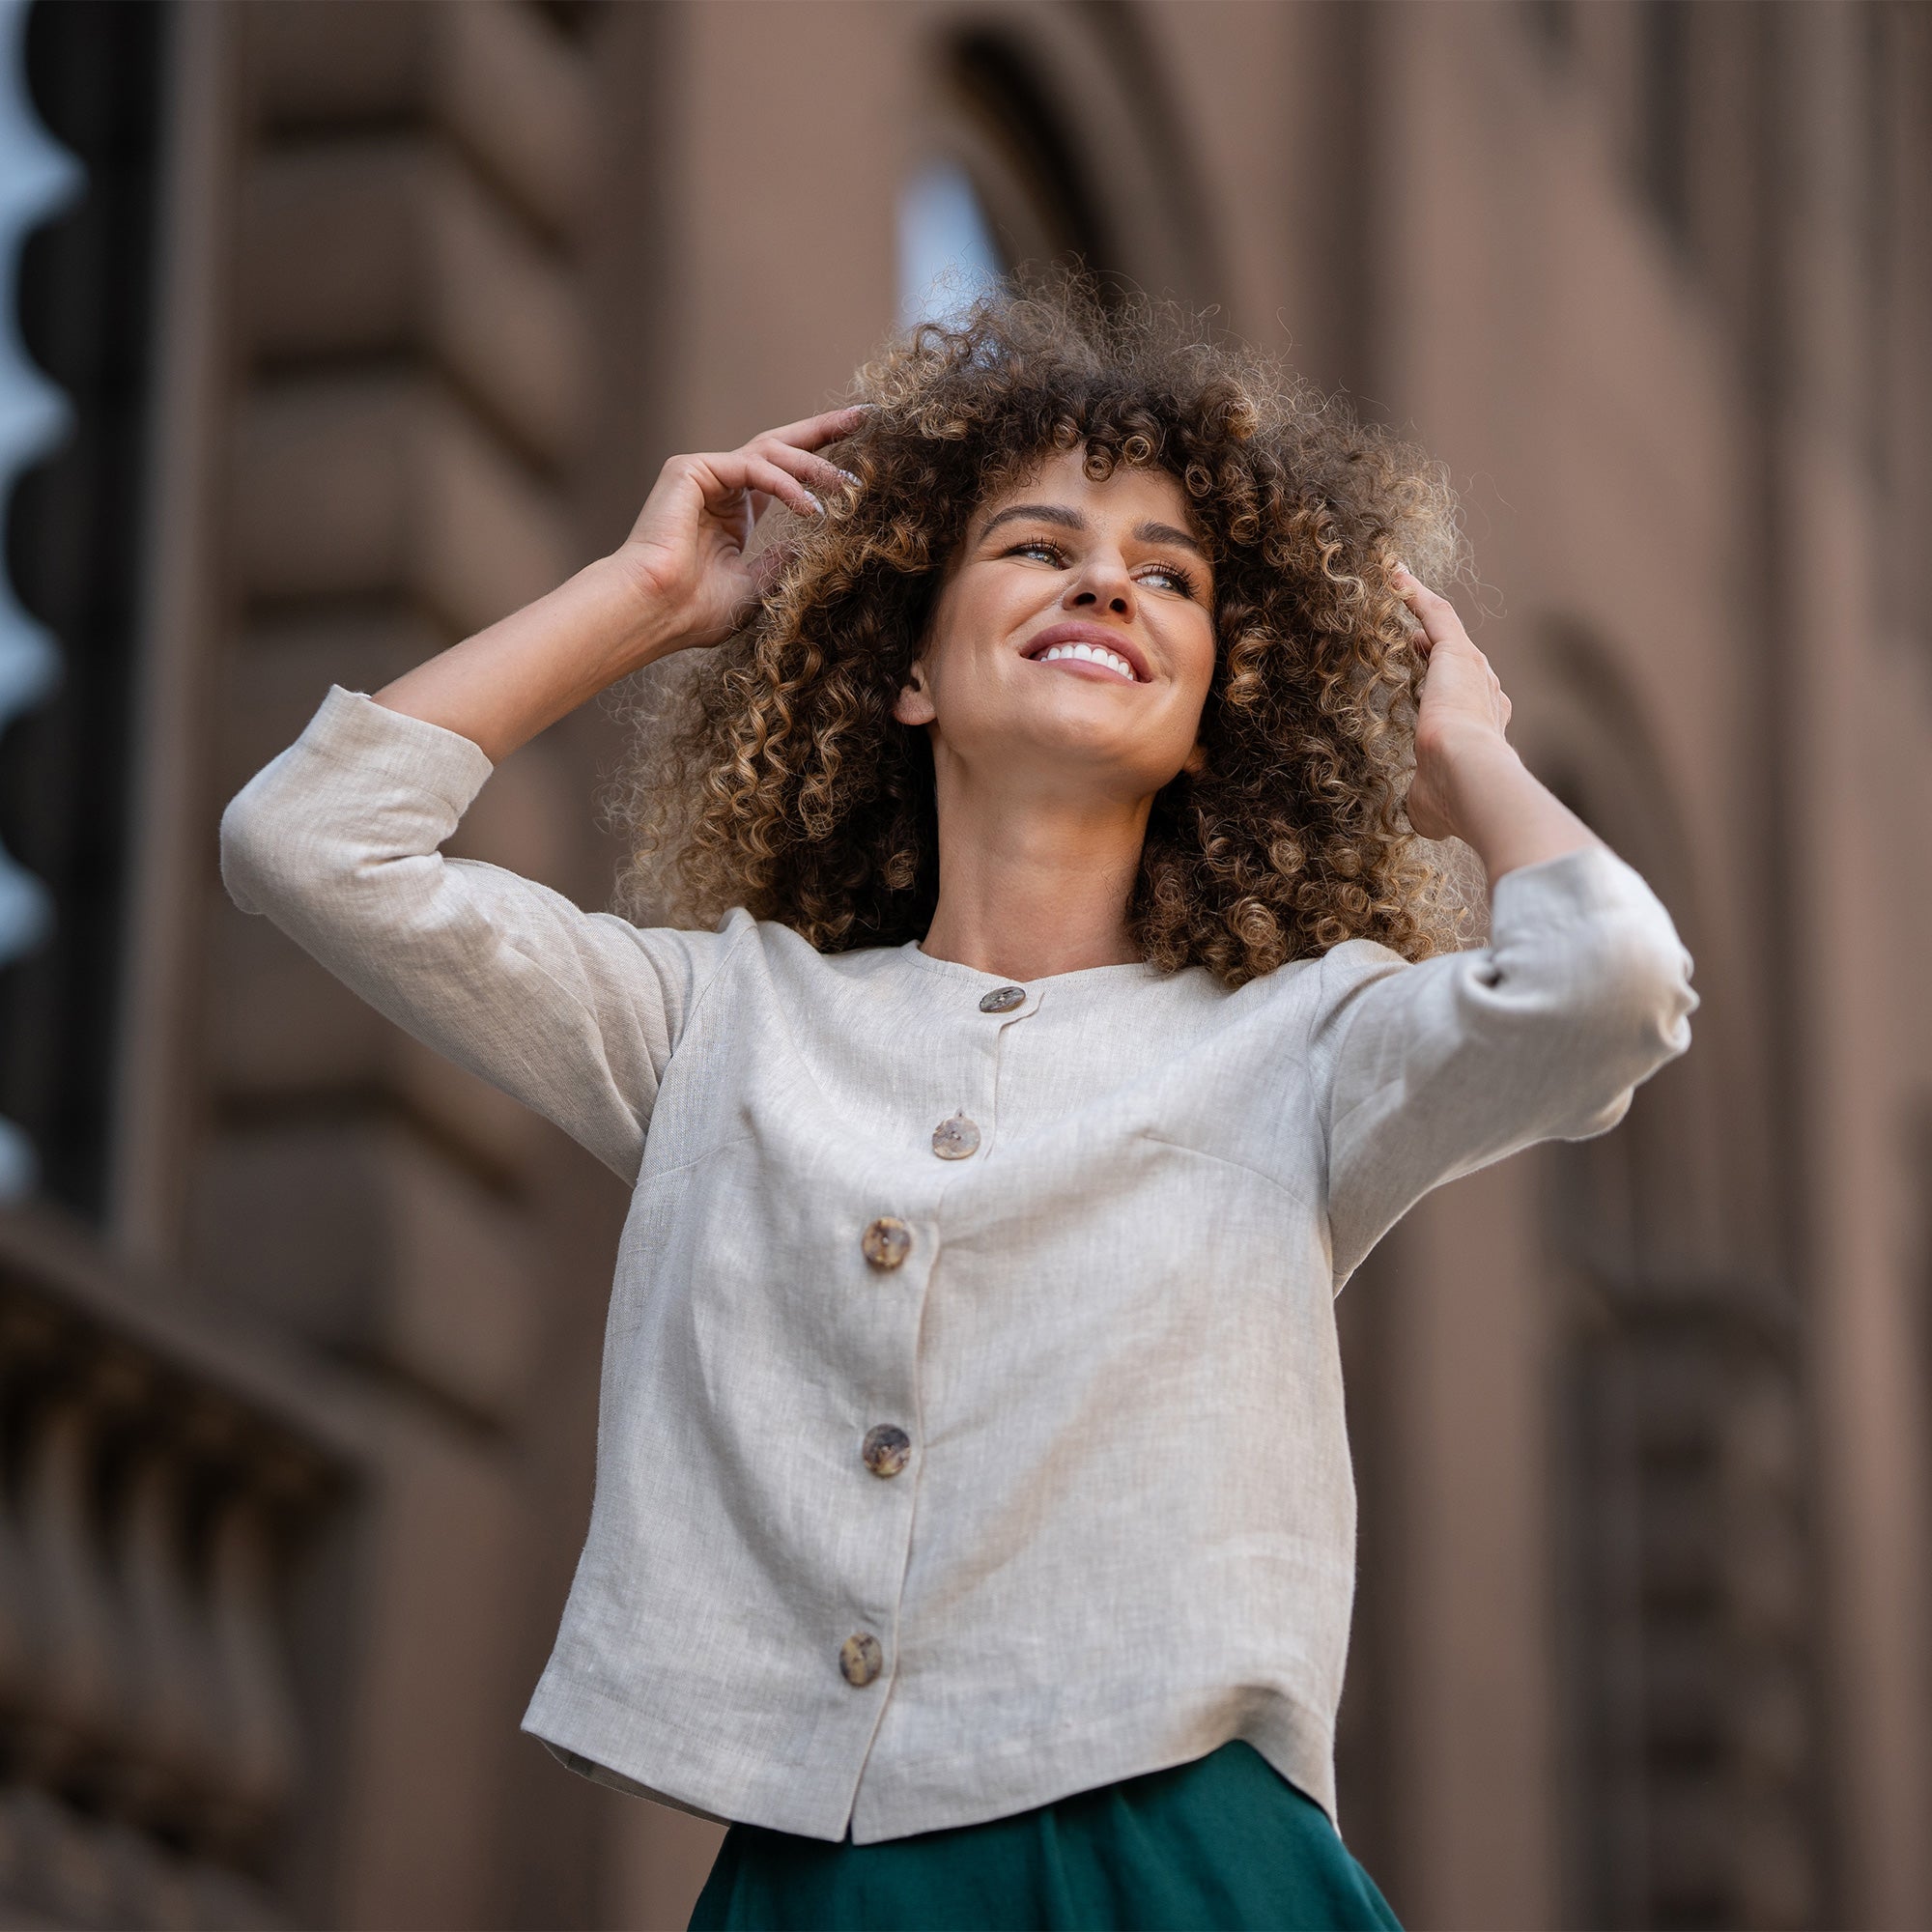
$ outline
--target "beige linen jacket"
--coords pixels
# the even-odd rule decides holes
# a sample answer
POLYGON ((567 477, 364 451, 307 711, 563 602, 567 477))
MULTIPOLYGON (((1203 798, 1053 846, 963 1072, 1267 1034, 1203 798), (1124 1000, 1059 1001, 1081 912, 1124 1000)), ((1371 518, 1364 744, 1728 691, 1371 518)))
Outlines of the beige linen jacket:
POLYGON ((399 1025, 558 1123, 632 1189, 605 1330, 594 1505, 558 1635, 522 1723, 581 1771, 716 1817, 861 1843, 987 1819, 1199 1756, 1238 1736, 1333 1813, 1332 1740, 1351 1608, 1355 1517, 1332 1298, 1374 1243, 1424 1191, 1545 1137, 1585 1138, 1617 1123, 1635 1086, 1689 1044, 1691 960, 1644 880, 1597 847, 1517 869, 1496 883, 1489 946, 1415 964, 1359 939, 1229 992, 1204 972, 1110 965, 1019 986, 903 945, 822 956, 788 929, 733 911, 714 932, 638 928, 498 867, 438 852, 494 768, 472 741, 333 685, 303 733, 233 798, 220 825, 223 877, 238 905, 266 915, 399 1025), (900 1245, 866 1232, 883 1217, 904 1225, 900 1245))

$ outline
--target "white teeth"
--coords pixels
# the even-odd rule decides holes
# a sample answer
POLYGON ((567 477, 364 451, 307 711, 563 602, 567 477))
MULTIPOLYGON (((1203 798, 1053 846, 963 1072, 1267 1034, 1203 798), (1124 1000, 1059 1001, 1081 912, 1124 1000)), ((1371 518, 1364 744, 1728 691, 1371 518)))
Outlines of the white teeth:
POLYGON ((1040 654, 1040 662, 1052 662, 1068 659, 1103 665, 1130 681, 1137 681, 1136 673, 1125 659, 1107 649, 1081 642, 1070 645, 1055 645, 1040 654))

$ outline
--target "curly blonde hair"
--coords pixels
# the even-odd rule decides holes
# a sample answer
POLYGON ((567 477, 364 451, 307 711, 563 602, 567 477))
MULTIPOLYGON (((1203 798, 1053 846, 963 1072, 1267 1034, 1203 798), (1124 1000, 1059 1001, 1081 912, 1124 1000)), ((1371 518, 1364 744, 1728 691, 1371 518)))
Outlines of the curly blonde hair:
POLYGON ((1056 452, 1084 447, 1088 474, 1102 478, 1117 464, 1159 467, 1179 479, 1214 569, 1217 660, 1200 728, 1206 769, 1175 778, 1154 799, 1127 918, 1146 960, 1165 970, 1200 964, 1230 988, 1350 938, 1371 938, 1413 960, 1457 945, 1465 907, 1440 848, 1417 838, 1403 816, 1422 661, 1387 572, 1396 557, 1438 584, 1466 567, 1456 500, 1441 468, 1250 349, 1215 338, 1170 304, 1105 300, 1092 279, 1065 273, 1049 282, 996 287, 957 320, 921 325, 858 373, 855 397, 873 406, 858 430, 827 455, 859 479, 789 533, 777 574, 747 628, 667 683, 629 681, 616 704, 639 727, 606 803, 632 837, 615 901, 621 911, 708 926, 734 904, 790 926, 822 952, 898 944, 924 936, 938 901, 938 843, 932 758, 925 731, 896 723, 892 707, 922 643, 936 590, 977 507, 1056 452))

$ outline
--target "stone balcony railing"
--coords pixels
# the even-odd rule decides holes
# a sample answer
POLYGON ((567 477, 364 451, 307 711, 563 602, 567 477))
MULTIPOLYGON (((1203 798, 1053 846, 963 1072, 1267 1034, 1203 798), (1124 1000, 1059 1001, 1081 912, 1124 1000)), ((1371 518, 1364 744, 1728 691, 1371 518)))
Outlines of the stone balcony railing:
POLYGON ((299 1379, 273 1351, 125 1276, 76 1225, 39 1208, 0 1215, 0 1925, 264 1926, 290 1923, 291 1824, 313 1754, 294 1671, 291 1617, 305 1561, 353 1483, 352 1457, 299 1379))

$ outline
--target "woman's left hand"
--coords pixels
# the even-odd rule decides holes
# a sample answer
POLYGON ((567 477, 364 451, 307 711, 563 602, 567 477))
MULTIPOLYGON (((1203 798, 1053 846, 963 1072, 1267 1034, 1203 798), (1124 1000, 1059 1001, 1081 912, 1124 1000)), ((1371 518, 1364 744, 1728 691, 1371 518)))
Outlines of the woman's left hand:
POLYGON ((1530 773, 1504 735, 1513 707, 1483 654, 1470 641, 1452 605, 1396 565, 1390 581, 1423 627, 1418 642, 1427 659, 1414 737, 1416 764, 1406 803, 1409 824, 1425 839, 1461 838, 1479 854, 1492 885, 1510 870, 1605 841, 1530 773))
POLYGON ((1512 705, 1484 654, 1471 642, 1451 602, 1429 589, 1399 563, 1391 569, 1391 582, 1422 627, 1417 642, 1427 658, 1414 736, 1416 764, 1406 800, 1407 816, 1414 831, 1424 838, 1440 839, 1462 832, 1457 820, 1461 768, 1470 760, 1485 761, 1503 744, 1512 705))

